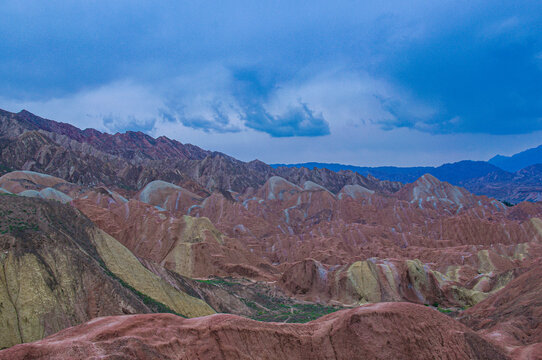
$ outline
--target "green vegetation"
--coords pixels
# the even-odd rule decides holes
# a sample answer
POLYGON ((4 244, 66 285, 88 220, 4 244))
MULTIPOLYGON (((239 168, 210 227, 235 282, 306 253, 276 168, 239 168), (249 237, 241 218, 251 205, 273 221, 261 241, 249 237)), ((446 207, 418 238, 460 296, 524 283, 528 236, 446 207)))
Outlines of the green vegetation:
POLYGON ((13 171, 13 169, 12 169, 8 166, 4 164, 0 164, 0 175, 4 175, 5 174, 13 171))
POLYGON ((270 322, 305 323, 316 319, 327 314, 343 309, 343 307, 328 306, 320 304, 310 303, 301 303, 296 300, 283 295, 278 295, 265 286, 261 286, 244 279, 225 278, 213 277, 214 278, 203 280, 195 280, 201 283, 219 287, 236 297, 244 303, 249 310, 249 318, 259 321, 270 322))
POLYGON ((288 305, 278 302, 273 307, 272 305, 270 311, 261 310, 255 315, 251 316, 252 319, 260 321, 269 322, 305 323, 316 319, 342 309, 341 308, 312 303, 302 304, 299 303, 288 305))
POLYGON ((506 206, 509 207, 513 207, 515 204, 509 202, 505 200, 500 201, 506 206))
POLYGON ((21 218, 23 217, 29 217, 26 215, 35 214, 36 210, 35 207, 31 209, 22 209, 23 214, 15 214, 12 210, 8 209, 4 210, 0 210, 0 234, 15 233, 29 231, 38 231, 39 229, 38 224, 28 219, 21 218))
POLYGON ((259 311, 249 317, 255 320, 267 322, 303 323, 311 321, 328 314, 343 309, 342 307, 336 307, 313 303, 299 303, 289 298, 282 298, 270 296, 259 292, 252 301, 241 299, 249 308, 259 311))
POLYGON ((245 299, 242 298, 241 301, 250 308, 257 310, 261 308, 255 303, 249 300, 245 299))
POLYGON ((206 280, 198 279, 194 279, 199 282, 208 284, 216 286, 221 286, 219 285, 228 286, 233 286, 236 284, 235 283, 227 281, 221 278, 214 278, 210 279, 204 279, 206 280))
MULTIPOLYGON (((435 302, 432 306, 433 307, 438 311, 445 314, 449 314, 457 310, 458 309, 452 308, 454 309, 447 308, 443 308, 439 306, 439 303, 435 302)), ((423 304, 426 306, 430 306, 429 304, 423 304)), ((461 310, 465 310, 467 308, 461 308, 461 310)))

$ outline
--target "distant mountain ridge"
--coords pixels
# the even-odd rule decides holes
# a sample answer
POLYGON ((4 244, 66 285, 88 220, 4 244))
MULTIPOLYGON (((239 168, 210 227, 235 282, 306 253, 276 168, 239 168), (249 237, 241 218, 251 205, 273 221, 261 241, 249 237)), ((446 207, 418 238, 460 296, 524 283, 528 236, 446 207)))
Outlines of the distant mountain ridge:
POLYGON ((163 136, 156 139, 141 132, 132 132, 109 134, 90 129, 81 130, 71 125, 42 118, 24 110, 18 113, 0 110, 0 174, 13 170, 31 170, 63 178, 76 184, 112 186, 130 191, 137 191, 153 180, 163 180, 183 187, 200 196, 209 194, 214 191, 227 191, 242 192, 262 186, 271 176, 279 176, 301 187, 307 180, 318 184, 336 194, 346 185, 360 185, 370 190, 385 193, 394 193, 400 189, 404 183, 411 183, 426 173, 480 195, 484 195, 515 203, 526 200, 542 201, 542 166, 533 165, 516 172, 508 172, 488 162, 467 160, 435 167, 361 167, 337 164, 311 163, 288 165, 275 164, 270 166, 260 161, 243 162, 225 154, 202 149, 194 145, 181 143, 163 136))
MULTIPOLYGON (((542 164, 533 164, 513 172, 506 171, 489 162, 465 160, 436 167, 395 167, 391 166, 377 167, 362 167, 349 165, 312 162, 296 164, 270 164, 275 168, 289 168, 328 169, 334 171, 349 170, 365 176, 373 176, 379 179, 404 183, 411 183, 425 174, 430 174, 442 181, 448 182, 454 185, 464 187, 471 192, 478 195, 485 195, 514 203, 525 201, 542 201, 542 164)), ((531 149, 525 152, 542 148, 531 149)))
POLYGON ((371 175, 381 179, 405 183, 409 183, 414 181, 423 175, 428 173, 443 181, 453 183, 457 183, 474 178, 485 176, 491 173, 496 173, 502 176, 509 174, 496 166, 484 161, 477 161, 465 160, 454 163, 449 163, 436 167, 424 166, 426 167, 396 167, 392 166, 372 167, 363 167, 333 163, 323 163, 313 162, 294 164, 271 164, 273 168, 284 167, 325 168, 333 171, 350 170, 361 174, 365 176, 371 175))
POLYGON ((518 171, 529 166, 538 164, 542 164, 542 144, 540 146, 526 150, 511 156, 507 156, 497 155, 489 160, 488 162, 503 169, 507 171, 514 172, 518 171))

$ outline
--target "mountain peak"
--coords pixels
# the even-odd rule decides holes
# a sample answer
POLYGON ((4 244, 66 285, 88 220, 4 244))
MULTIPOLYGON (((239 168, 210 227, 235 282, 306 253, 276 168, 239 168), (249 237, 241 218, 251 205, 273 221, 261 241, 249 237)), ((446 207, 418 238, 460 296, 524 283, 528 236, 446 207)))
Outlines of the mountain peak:
POLYGON ((476 202, 475 196, 464 189, 442 181, 430 174, 424 174, 419 179, 412 183, 404 186, 398 193, 398 198, 414 203, 418 203, 419 207, 423 208, 423 204, 427 202, 431 203, 433 208, 439 204, 445 207, 451 206, 460 208, 473 206, 476 202))

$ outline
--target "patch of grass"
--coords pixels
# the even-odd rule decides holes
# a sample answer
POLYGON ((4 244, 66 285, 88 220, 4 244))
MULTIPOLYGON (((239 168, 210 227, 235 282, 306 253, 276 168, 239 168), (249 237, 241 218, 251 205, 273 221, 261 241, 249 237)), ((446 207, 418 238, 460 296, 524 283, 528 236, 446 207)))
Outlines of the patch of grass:
POLYGON ((252 301, 245 299, 241 298, 241 301, 250 308, 255 309, 255 310, 259 309, 258 305, 252 301))
POLYGON ((28 209, 22 209, 22 214, 14 213, 12 210, 7 209, 3 210, 0 210, 0 234, 5 234, 9 233, 12 234, 24 232, 29 231, 38 231, 39 229, 38 224, 29 219, 30 215, 34 209, 26 210, 28 209))
POLYGON ((199 282, 208 284, 216 286, 221 286, 219 285, 227 286, 231 286, 235 285, 235 283, 227 281, 223 279, 219 278, 214 278, 210 279, 203 279, 205 280, 199 279, 194 279, 199 282))
MULTIPOLYGON (((439 303, 435 302, 432 306, 438 311, 442 313, 447 314, 451 313, 455 310, 452 309, 440 307, 439 303)), ((425 306, 430 306, 427 304, 425 304, 425 306)))
POLYGON ((217 277, 204 280, 195 280, 199 282, 220 287, 235 296, 245 304, 248 309, 246 316, 254 320, 268 322, 305 323, 344 308, 345 307, 328 306, 320 304, 310 303, 302 303, 286 296, 277 296, 275 292, 269 291, 269 288, 255 284, 248 285, 242 281, 238 282, 234 280, 229 281, 225 279, 217 277))
POLYGON ((4 164, 0 164, 0 175, 4 175, 5 174, 13 171, 13 169, 8 166, 4 164))
POLYGON ((260 321, 269 322, 305 323, 342 309, 343 308, 311 303, 307 304, 296 304, 288 305, 280 303, 276 303, 276 305, 271 307, 270 311, 261 310, 255 315, 250 318, 260 321))

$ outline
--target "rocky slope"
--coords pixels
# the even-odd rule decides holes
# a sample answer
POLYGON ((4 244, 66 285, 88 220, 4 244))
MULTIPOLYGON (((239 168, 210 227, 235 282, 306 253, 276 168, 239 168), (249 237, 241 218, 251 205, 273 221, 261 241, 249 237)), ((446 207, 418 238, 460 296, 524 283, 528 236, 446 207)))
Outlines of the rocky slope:
POLYGON ((46 339, 34 343, 19 345, 0 352, 0 359, 73 359, 104 356, 125 359, 158 358, 167 359, 413 359, 508 359, 502 350, 451 318, 424 307, 405 303, 381 303, 338 312, 306 324, 291 324, 261 323, 230 315, 220 315, 188 320, 171 315, 140 315, 99 318, 79 326, 67 329, 46 339))
POLYGON ((472 192, 482 193, 495 198, 507 200, 513 203, 518 203, 522 201, 530 201, 535 202, 542 201, 542 164, 537 164, 523 168, 512 174, 491 173, 483 177, 470 180, 462 184, 472 192))
POLYGON ((92 129, 81 130, 69 124, 56 122, 39 117, 25 110, 24 110, 15 115, 27 124, 33 125, 37 128, 47 132, 65 136, 70 139, 89 145, 106 153, 127 159, 142 159, 157 160, 173 158, 196 160, 200 160, 206 157, 210 153, 196 146, 189 144, 184 145, 176 141, 163 137, 155 139, 141 132, 127 132, 122 134, 118 133, 113 135, 105 133, 92 129))
POLYGON ((540 280, 542 273, 542 262, 534 265, 526 272, 517 278, 502 290, 480 303, 464 312, 460 318, 463 323, 491 339, 507 346, 508 350, 512 352, 515 358, 522 359, 537 359, 542 358, 542 328, 539 323, 542 316, 542 287, 540 280))
POLYGON ((384 196, 357 185, 347 186, 337 195, 309 180, 301 187, 277 176, 270 178, 260 189, 243 194, 218 192, 203 198, 175 185, 164 182, 152 182, 129 200, 106 188, 84 189, 51 177, 29 172, 13 172, 0 178, 0 184, 5 190, 27 196, 65 196, 103 230, 119 241, 139 258, 159 265, 180 275, 192 277, 229 276, 244 277, 256 280, 276 281, 289 294, 302 300, 353 305, 368 302, 407 300, 413 302, 459 308, 474 305, 500 289, 516 276, 515 270, 540 254, 541 235, 536 216, 542 216, 542 207, 535 204, 524 204, 509 208, 494 200, 477 196, 427 175, 393 195, 384 196))
POLYGON ((206 303, 177 290, 143 267, 130 252, 114 239, 93 225, 90 221, 71 206, 54 201, 10 195, 0 195, 0 263, 1 267, 0 280, 0 321, 3 330, 0 335, 0 347, 7 347, 22 342, 34 341, 64 328, 84 322, 98 316, 115 315, 131 313, 146 313, 168 309, 187 316, 196 316, 215 313, 206 303))

